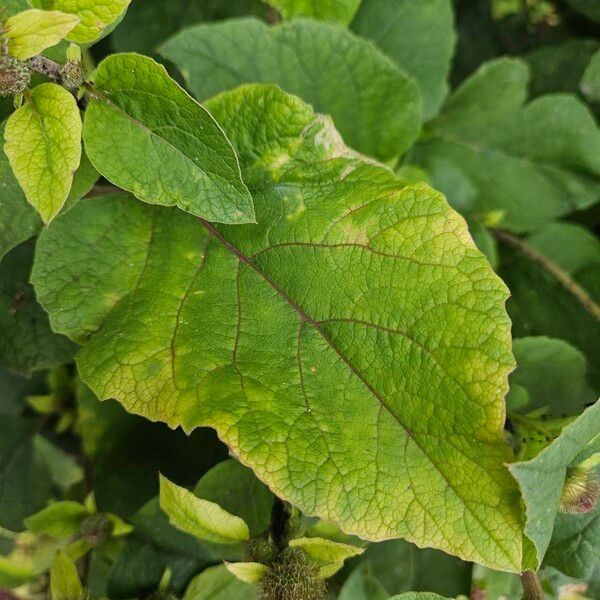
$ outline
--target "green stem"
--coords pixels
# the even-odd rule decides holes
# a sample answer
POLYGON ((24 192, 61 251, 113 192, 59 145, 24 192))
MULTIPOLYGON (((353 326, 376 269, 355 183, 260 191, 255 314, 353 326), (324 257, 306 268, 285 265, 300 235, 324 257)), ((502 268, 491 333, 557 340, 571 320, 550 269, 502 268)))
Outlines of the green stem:
POLYGON ((523 600, 545 600, 545 595, 542 589, 539 578, 536 572, 532 571, 524 571, 521 575, 521 579, 523 590, 523 600))
POLYGON ((593 299, 584 288, 577 283, 569 274, 549 258, 528 244, 522 239, 503 230, 495 229, 490 229, 491 233, 499 240, 515 248, 547 272, 553 277, 570 293, 575 297, 582 306, 596 321, 600 323, 600 307, 593 299))

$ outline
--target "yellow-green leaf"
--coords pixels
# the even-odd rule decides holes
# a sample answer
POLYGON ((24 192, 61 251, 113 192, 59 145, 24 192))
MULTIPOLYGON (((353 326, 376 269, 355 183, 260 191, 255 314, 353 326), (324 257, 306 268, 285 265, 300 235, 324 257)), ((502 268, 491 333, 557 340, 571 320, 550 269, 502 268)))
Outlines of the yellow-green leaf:
POLYGON ((212 542, 225 544, 238 543, 249 539, 249 529, 244 520, 226 511, 217 504, 197 497, 191 492, 173 483, 161 475, 160 482, 160 506, 167 514, 171 523, 176 527, 201 539, 212 542))
POLYGON ((226 563, 227 569, 240 580, 249 583, 258 583, 263 580, 265 576, 269 571, 269 567, 263 564, 254 562, 244 562, 240 563, 226 563))
POLYGON ((61 41, 79 22, 79 16, 54 10, 48 11, 31 9, 19 13, 9 18, 6 22, 6 37, 8 41, 8 49, 11 55, 19 59, 28 59, 61 41))
POLYGON ((50 571, 51 586, 51 595, 54 600, 80 600, 84 598, 84 593, 82 585, 78 575, 76 567, 72 559, 63 551, 59 550, 53 559, 50 571))
POLYGON ((33 89, 27 98, 25 104, 8 119, 5 130, 5 151, 15 176, 24 192, 28 202, 36 208, 45 222, 50 222, 64 205, 72 185, 73 175, 79 165, 81 156, 81 137, 82 125, 78 107, 73 96, 63 88, 53 83, 45 83, 33 89))
POLYGON ((339 562, 356 555, 364 553, 364 549, 359 547, 322 538, 312 538, 304 537, 300 538, 292 539, 289 544, 290 546, 302 549, 309 557, 315 560, 325 562, 339 562))
POLYGON ((54 9, 77 16, 80 22, 71 32, 67 38, 71 41, 78 43, 88 43, 96 40, 101 37, 107 27, 120 18, 132 0, 36 0, 35 4, 47 9, 54 9))

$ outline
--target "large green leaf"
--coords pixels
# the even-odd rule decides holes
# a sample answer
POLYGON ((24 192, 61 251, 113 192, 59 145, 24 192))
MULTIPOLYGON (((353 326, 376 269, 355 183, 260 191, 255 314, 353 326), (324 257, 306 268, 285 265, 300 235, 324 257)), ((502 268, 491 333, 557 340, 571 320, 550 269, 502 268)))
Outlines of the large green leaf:
POLYGON ((35 435, 41 423, 36 420, 0 415, 0 526, 15 531, 23 530, 23 519, 42 508, 50 494, 51 479, 45 463, 34 445, 35 435))
POLYGON ((540 97, 526 104, 528 73, 527 65, 518 59, 504 58, 486 64, 456 90, 444 106, 441 113, 430 125, 429 135, 416 145, 410 157, 411 162, 421 165, 427 170, 434 167, 437 161, 450 161, 467 176, 477 188, 480 211, 500 210, 506 212, 501 226, 517 231, 528 231, 539 227, 553 218, 596 203, 600 195, 600 132, 589 110, 572 95, 554 94, 540 97))
POLYGON ((339 522, 344 529, 369 539, 402 537, 505 569, 520 568, 520 514, 517 490, 503 464, 512 458, 502 432, 507 373, 512 369, 509 322, 504 309, 507 290, 474 246, 463 221, 436 191, 423 184, 406 187, 387 170, 358 159, 343 145, 328 119, 317 116, 303 103, 272 86, 247 86, 208 103, 235 143, 257 208, 258 225, 215 227, 180 211, 142 205, 123 195, 80 202, 41 235, 33 280, 56 329, 85 344, 77 359, 83 378, 101 398, 116 397, 129 410, 190 429, 203 424, 213 426, 243 464, 250 465, 272 490, 306 511, 339 522))
POLYGON ((417 3, 413 0, 364 0, 351 28, 359 34, 371 39, 398 64, 400 68, 414 78, 423 96, 423 112, 426 119, 436 114, 448 91, 447 79, 455 44, 455 34, 453 24, 453 9, 451 0, 421 0, 417 3))
POLYGON ((147 54, 153 53, 159 44, 181 29, 202 21, 217 20, 235 16, 253 15, 260 16, 265 14, 265 7, 262 0, 204 0, 200 3, 187 0, 144 0, 131 3, 124 19, 115 30, 111 37, 113 45, 117 51, 122 52, 132 51, 147 54))
POLYGON ((311 17, 325 21, 338 22, 346 24, 350 22, 354 16, 362 0, 263 0, 278 10, 285 19, 291 19, 298 16, 311 17))
POLYGON ((558 438, 538 455, 529 461, 514 463, 508 467, 519 484, 522 493, 526 511, 525 533, 535 546, 538 564, 540 564, 550 543, 568 467, 584 450, 585 446, 600 434, 600 402, 597 402, 572 423, 565 427, 558 438))
POLYGON ((573 8, 579 12, 592 20, 600 22, 600 4, 595 0, 566 0, 573 8))
POLYGON ((101 63, 95 73, 95 87, 85 116, 84 139, 89 158, 100 173, 117 185, 149 203, 178 207, 212 221, 228 223, 248 223, 254 220, 252 199, 241 178, 239 163, 229 140, 209 112, 190 97, 168 75, 164 67, 149 58, 134 54, 111 55, 101 63))
POLYGON ((9 117, 6 123, 4 135, 5 141, 4 149, 16 178, 24 191, 28 202, 36 208, 45 223, 51 221, 64 205, 72 186, 74 174, 80 163, 81 157, 81 139, 82 127, 80 114, 74 96, 64 88, 54 83, 45 83, 36 87, 27 94, 25 104, 9 117))
MULTIPOLYGON (((513 321, 513 336, 518 337, 543 335, 566 340, 586 355, 590 380, 596 390, 600 390, 600 364, 597 358, 600 347, 597 321, 570 292, 549 273, 519 251, 502 246, 500 275, 512 291, 508 304, 509 313, 513 321)), ((547 258, 564 268, 574 280, 585 287, 596 302, 600 302, 600 291, 598 287, 600 268, 595 240, 591 240, 589 233, 577 226, 555 223, 540 229, 526 240, 547 258)))
POLYGON ((10 369, 27 375, 36 370, 69 362, 75 350, 76 346, 67 338, 52 331, 48 321, 48 316, 37 302, 33 288, 29 283, 29 278, 33 256, 33 245, 25 243, 19 246, 6 255, 0 264, 0 364, 10 369))
POLYGON ((273 83, 311 103, 317 111, 330 115, 347 143, 358 151, 383 159, 396 156, 409 148, 419 132, 421 99, 415 84, 372 44, 353 35, 341 27, 303 19, 271 27, 255 19, 242 19, 184 29, 162 46, 160 52, 177 65, 195 96, 201 100, 244 83, 258 82, 273 83))

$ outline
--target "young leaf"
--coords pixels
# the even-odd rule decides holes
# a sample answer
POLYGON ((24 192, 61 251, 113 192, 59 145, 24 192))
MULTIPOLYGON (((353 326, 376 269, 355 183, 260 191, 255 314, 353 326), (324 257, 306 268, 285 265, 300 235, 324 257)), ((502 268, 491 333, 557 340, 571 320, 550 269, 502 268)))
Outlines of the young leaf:
POLYGON ((36 208, 45 223, 50 222, 62 208, 70 192, 74 174, 81 161, 81 138, 82 128, 80 114, 74 97, 64 88, 52 83, 45 83, 34 88, 27 96, 25 104, 6 121, 4 149, 16 178, 24 191, 28 202, 36 208))
POLYGON ((226 544, 242 542, 250 538, 248 527, 242 519, 222 509, 218 504, 199 498, 186 489, 178 486, 161 476, 160 481, 160 506, 168 515, 171 523, 180 529, 201 539, 216 543, 222 543, 226 544))
POLYGON ((217 504, 229 512, 243 519, 246 523, 252 535, 259 535, 265 531, 269 524, 273 502, 273 495, 267 487, 257 479, 253 472, 233 459, 222 462, 210 469, 200 480, 194 489, 194 495, 217 504))
POLYGON ((24 520, 28 530, 34 533, 45 534, 57 538, 66 538, 76 533, 88 513, 84 505, 73 501, 64 501, 54 503, 24 520))
POLYGON ((12 16, 8 18, 5 24, 5 36, 8 40, 8 49, 11 55, 19 59, 28 59, 40 53, 47 48, 55 45, 63 39, 79 22, 79 17, 54 10, 49 11, 30 9, 12 16))
POLYGON ((447 79, 449 72, 455 44, 454 19, 452 0, 421 0, 417 3, 412 0, 363 0, 357 15, 352 24, 352 29, 357 33, 374 41, 378 47, 395 61, 401 70, 414 78, 421 92, 423 99, 423 117, 427 120, 437 113, 448 91, 447 79))
POLYGON ((362 554, 365 549, 358 547, 321 538, 309 537, 291 539, 289 545, 292 547, 301 549, 311 558, 317 561, 324 562, 339 562, 356 555, 362 554))
POLYGON ((320 20, 348 24, 353 18, 362 0, 263 0, 278 10, 285 19, 291 19, 299 16, 310 17, 320 20))
POLYGON ((580 83, 580 89, 584 96, 591 102, 600 103, 600 49, 592 57, 584 73, 580 83))
POLYGON ((551 539, 565 481, 567 469, 589 442, 597 436, 600 430, 600 402, 597 402, 572 423, 565 427, 558 438, 537 456, 529 461, 509 464, 510 471, 520 486, 526 511, 525 533, 535 546, 537 563, 541 564, 551 539))
POLYGON ((239 19, 185 29, 166 42, 160 49, 161 54, 177 65, 195 96, 202 100, 245 83, 258 82, 273 83, 311 103, 316 111, 331 115, 344 140, 356 150, 381 159, 397 157, 411 146, 419 132, 421 99, 416 85, 387 57, 372 44, 337 26, 303 19, 271 27, 256 19, 239 19))
POLYGON ((240 580, 247 583, 258 583, 263 580, 265 576, 269 571, 269 567, 263 564, 254 562, 243 562, 239 563, 226 563, 226 567, 230 573, 236 576, 240 580))
POLYGON ((59 550, 53 559, 50 571, 50 587, 53 600, 83 600, 85 595, 75 564, 64 551, 59 550))
POLYGON ((242 179, 236 154, 223 131, 208 111, 196 102, 169 77, 164 67, 149 58, 133 54, 108 56, 99 66, 95 74, 95 88, 85 116, 84 139, 88 156, 98 171, 108 179, 145 202, 170 206, 175 205, 197 216, 221 223, 246 223, 254 221, 252 198, 242 179))
POLYGON ((389 600, 389 594, 381 584, 372 574, 368 563, 364 563, 355 568, 354 570, 346 580, 340 592, 338 600, 389 600))
POLYGON ((120 18, 132 0, 33 0, 33 4, 45 9, 54 9, 71 14, 76 17, 78 23, 66 38, 69 40, 81 44, 93 42, 102 37, 107 27, 120 18))
POLYGON ((219 566, 209 567, 191 581, 182 600, 257 600, 256 586, 243 582, 232 574, 225 565, 217 565, 219 566))
POLYGON ((431 122, 429 135, 416 145, 409 156, 409 161, 429 170, 438 161, 447 161, 456 166, 477 188, 480 212, 503 210, 505 215, 501 226, 519 232, 530 231, 559 216, 595 204, 600 194, 600 131, 588 109, 573 96, 558 94, 543 96, 525 104, 529 74, 527 64, 518 59, 504 58, 487 63, 459 87, 448 100, 437 118, 431 122))
POLYGON ((514 363, 510 351, 510 325, 503 306, 508 292, 473 244, 464 223, 439 194, 425 185, 405 186, 387 170, 356 158, 341 142, 329 119, 316 116, 307 105, 272 86, 248 86, 215 98, 209 105, 234 139, 257 209, 258 225, 218 228, 178 211, 136 204, 121 196, 79 203, 41 235, 33 280, 56 328, 85 343, 77 358, 81 375, 101 398, 115 397, 128 409, 190 430, 202 424, 214 426, 242 463, 251 466, 273 491, 305 511, 338 522, 343 529, 369 539, 402 537, 506 569, 520 568, 520 510, 517 490, 503 464, 512 458, 503 436, 505 380, 514 363))

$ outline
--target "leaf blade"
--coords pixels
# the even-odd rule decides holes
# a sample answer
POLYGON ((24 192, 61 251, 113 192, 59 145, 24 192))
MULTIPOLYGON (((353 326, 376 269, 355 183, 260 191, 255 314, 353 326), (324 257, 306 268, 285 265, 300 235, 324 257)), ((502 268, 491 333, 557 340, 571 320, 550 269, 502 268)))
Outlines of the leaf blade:
POLYGON ((81 161, 81 136, 82 128, 80 114, 74 97, 65 89, 53 83, 46 83, 38 86, 31 91, 25 104, 8 118, 5 128, 5 141, 4 150, 8 158, 14 174, 24 192, 29 203, 35 207, 45 223, 49 223, 58 213, 66 201, 72 186, 74 174, 81 161))
POLYGON ((160 506, 167 513, 172 524, 186 532, 208 541, 228 544, 246 541, 250 536, 248 528, 244 520, 222 509, 218 504, 199 498, 184 488, 177 486, 161 475, 160 480, 160 506))
POLYGON ((83 136, 88 154, 95 167, 108 179, 146 202, 176 206, 209 220, 230 223, 254 222, 252 199, 242 180, 238 161, 231 144, 218 124, 206 109, 197 103, 169 77, 164 67, 149 58, 133 54, 110 56, 100 64, 95 75, 95 96, 86 112, 83 136), (127 138, 127 143, 115 147, 114 138, 119 135, 127 138), (145 161, 139 161, 140 152, 145 154, 145 161))
POLYGON ((423 185, 405 187, 389 171, 356 158, 340 141, 329 120, 316 116, 305 104, 272 86, 249 86, 216 98, 210 105, 234 138, 259 215, 258 225, 216 227, 177 211, 130 205, 126 198, 98 200, 73 208, 42 236, 34 280, 58 331, 69 331, 85 344, 78 358, 80 372, 100 397, 115 396, 130 409, 190 429, 203 424, 213 426, 243 464, 253 467, 274 492, 308 512, 340 523, 345 530, 369 539, 403 537, 511 569, 520 569, 520 512, 516 488, 503 464, 512 458, 502 434, 506 377, 512 366, 508 320, 503 306, 508 292, 473 245, 465 224, 436 192, 423 185), (82 275, 77 265, 70 265, 60 256, 74 252, 57 246, 62 231, 81 209, 98 228, 74 241, 83 264, 93 261, 100 248, 92 240, 107 234, 114 255, 135 256, 85 281, 91 292, 79 310, 62 302, 78 288, 65 289, 46 274, 56 260, 71 282, 82 275), (453 401, 452 424, 439 417, 423 422, 423 412, 441 404, 437 389, 453 401), (441 539, 432 523, 448 512, 462 514, 461 520, 442 523, 446 537, 441 539), (364 519, 373 495, 381 502, 370 519, 364 519), (428 368, 436 385, 421 380, 428 368), (144 380, 144 395, 136 393, 137 380, 144 380), (444 277, 453 280, 452 301, 444 277), (173 246, 171 231, 178 230, 177 247, 173 246))

